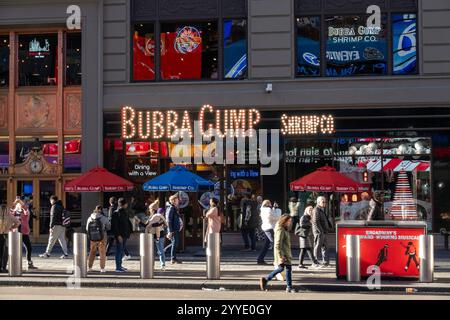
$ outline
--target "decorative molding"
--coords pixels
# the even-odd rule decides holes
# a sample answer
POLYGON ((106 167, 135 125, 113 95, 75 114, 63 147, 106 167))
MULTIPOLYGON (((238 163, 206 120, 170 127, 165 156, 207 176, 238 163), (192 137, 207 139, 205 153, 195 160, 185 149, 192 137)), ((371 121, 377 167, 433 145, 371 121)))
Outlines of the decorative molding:
POLYGON ((60 175, 62 171, 61 165, 56 164, 52 164, 46 161, 45 157, 43 155, 42 151, 31 150, 27 157, 23 163, 14 165, 14 174, 22 176, 36 175, 37 174, 32 172, 30 167, 32 162, 36 161, 42 163, 42 170, 37 175, 60 175))
POLYGON ((6 95, 0 95, 0 129, 5 129, 7 128, 8 120, 8 96, 6 95))
POLYGON ((16 129, 52 129, 56 130, 56 94, 25 94, 17 96, 16 117, 16 129))
POLYGON ((82 130, 82 118, 81 93, 69 93, 65 95, 65 109, 64 116, 65 114, 64 129, 67 130, 82 130))
POLYGON ((205 19, 218 17, 218 4, 219 0, 159 0, 159 17, 163 19, 167 18, 172 19, 180 17, 181 18, 201 18, 205 19))

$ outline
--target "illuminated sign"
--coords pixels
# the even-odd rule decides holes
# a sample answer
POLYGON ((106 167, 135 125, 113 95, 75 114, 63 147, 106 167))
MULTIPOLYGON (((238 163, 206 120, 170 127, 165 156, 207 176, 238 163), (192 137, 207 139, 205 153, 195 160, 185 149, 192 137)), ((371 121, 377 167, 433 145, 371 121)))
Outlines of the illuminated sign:
POLYGON ((188 26, 183 27, 185 28, 180 29, 178 33, 174 42, 174 47, 177 52, 184 54, 190 53, 196 50, 202 42, 201 34, 199 30, 194 27, 188 26))
POLYGON ((334 133, 335 129, 334 123, 334 119, 332 115, 324 115, 318 116, 314 115, 288 116, 284 113, 281 118, 281 131, 283 135, 297 135, 320 134, 330 134, 334 133))
MULTIPOLYGON (((137 111, 132 107, 128 106, 124 106, 121 111, 122 123, 122 138, 126 140, 131 139, 143 139, 141 140, 166 138, 170 138, 187 134, 191 139, 193 136, 192 112, 186 110, 182 112, 178 112, 173 110, 163 111, 137 111)), ((206 105, 200 108, 198 118, 199 128, 203 136, 207 137, 211 137, 215 129, 218 136, 222 138, 226 136, 233 137, 241 137, 245 136, 247 130, 252 129, 260 122, 261 116, 259 111, 255 109, 231 109, 215 110, 211 105, 206 105), (210 115, 209 119, 205 118, 208 113, 210 115)), ((248 135, 251 136, 251 130, 248 135)))
POLYGON ((46 56, 50 54, 50 44, 48 40, 49 39, 45 39, 44 45, 42 48, 40 43, 36 38, 29 42, 29 56, 31 56, 35 58, 44 58, 44 56, 46 56))

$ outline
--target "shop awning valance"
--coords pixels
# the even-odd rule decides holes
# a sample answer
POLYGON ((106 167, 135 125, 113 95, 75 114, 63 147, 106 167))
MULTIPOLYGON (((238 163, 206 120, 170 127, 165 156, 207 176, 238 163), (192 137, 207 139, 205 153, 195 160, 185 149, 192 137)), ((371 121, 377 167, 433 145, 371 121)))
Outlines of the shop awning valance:
POLYGON ((369 190, 369 185, 359 183, 339 172, 338 173, 334 167, 324 166, 309 174, 290 183, 290 189, 293 191, 326 192, 363 192, 369 190))
POLYGON ((126 180, 121 177, 116 175, 101 167, 94 167, 94 168, 85 173, 81 176, 65 184, 64 189, 65 192, 116 192, 131 191, 134 187, 133 183, 126 180))

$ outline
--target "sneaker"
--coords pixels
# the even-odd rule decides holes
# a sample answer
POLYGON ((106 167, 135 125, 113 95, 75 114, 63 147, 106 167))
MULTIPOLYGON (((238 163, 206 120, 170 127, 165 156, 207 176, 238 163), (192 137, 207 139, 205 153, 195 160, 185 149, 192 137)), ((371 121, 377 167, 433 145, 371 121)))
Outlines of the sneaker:
POLYGON ((121 270, 126 271, 128 271, 128 269, 123 267, 121 267, 121 270))
POLYGON ((268 282, 266 278, 262 277, 261 279, 260 277, 260 289, 261 291, 265 291, 267 288, 267 282, 268 282))
POLYGON ((171 264, 182 264, 182 261, 177 259, 172 259, 171 262, 171 264))
POLYGON ((60 256, 60 259, 67 259, 68 257, 68 255, 66 254, 62 254, 64 255, 60 256))
POLYGON ((106 270, 105 269, 101 269, 100 272, 102 273, 106 273, 106 270))
POLYGON ((321 267, 320 264, 315 263, 313 264, 312 264, 311 268, 314 269, 319 269, 321 267))
POLYGON ((126 256, 128 255, 124 255, 123 260, 125 260, 126 261, 131 259, 131 255, 126 256))
POLYGON ((296 290, 292 288, 288 288, 290 287, 286 288, 286 292, 289 293, 296 293, 296 290))
POLYGON ((39 257, 42 258, 50 258, 50 255, 46 253, 42 253, 44 254, 39 254, 39 257))
POLYGON ((327 262, 320 265, 323 267, 329 267, 330 266, 329 262, 327 262))
POLYGON ((298 266, 298 269, 306 269, 308 268, 304 265, 302 264, 298 266))
POLYGON ((161 266, 160 269, 160 271, 166 271, 166 270, 165 266, 161 266))
POLYGON ((122 273, 127 272, 125 270, 121 269, 116 269, 115 272, 118 273, 122 273))
POLYGON ((34 266, 32 262, 29 262, 28 265, 28 270, 33 270, 38 269, 38 268, 34 266))

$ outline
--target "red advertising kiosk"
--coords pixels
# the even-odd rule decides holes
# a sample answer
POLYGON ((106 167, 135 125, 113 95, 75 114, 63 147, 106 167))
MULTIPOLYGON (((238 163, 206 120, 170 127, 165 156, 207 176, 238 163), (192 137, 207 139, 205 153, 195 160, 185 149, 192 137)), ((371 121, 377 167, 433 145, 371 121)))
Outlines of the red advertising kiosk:
POLYGON ((346 251, 346 235, 360 235, 360 263, 361 277, 367 277, 373 274, 369 267, 375 265, 379 267, 382 277, 403 278, 419 278, 419 236, 427 234, 427 226, 425 222, 409 221, 343 221, 336 224, 336 274, 338 278, 344 278, 347 274, 346 251))

